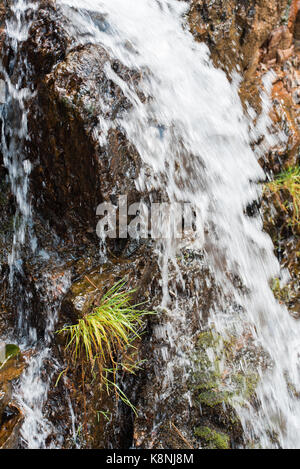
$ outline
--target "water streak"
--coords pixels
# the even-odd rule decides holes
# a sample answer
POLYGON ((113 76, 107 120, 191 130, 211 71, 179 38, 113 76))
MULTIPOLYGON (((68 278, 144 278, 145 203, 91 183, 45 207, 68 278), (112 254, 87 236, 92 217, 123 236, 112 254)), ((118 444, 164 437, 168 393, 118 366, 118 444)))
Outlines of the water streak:
MULTIPOLYGON (((17 311, 16 336, 8 339, 18 341, 23 350, 30 348, 27 366, 14 393, 16 400, 24 412, 24 422, 21 429, 22 445, 29 448, 45 448, 50 435, 54 433, 54 427, 45 417, 45 406, 52 377, 59 367, 52 354, 51 345, 57 319, 57 312, 61 297, 69 286, 69 275, 67 271, 60 279, 61 285, 54 284, 50 273, 44 273, 34 285, 42 305, 47 309, 38 313, 47 318, 42 335, 38 340, 38 330, 32 322, 32 296, 24 279, 23 258, 29 252, 36 255, 36 262, 41 260, 36 250, 37 242, 34 232, 29 186, 32 167, 31 163, 26 157, 26 145, 29 139, 28 130, 28 102, 34 95, 30 74, 30 69, 23 46, 28 37, 38 3, 25 0, 16 0, 11 3, 5 33, 5 49, 9 58, 9 65, 0 64, 0 68, 5 80, 5 102, 2 106, 2 129, 1 142, 4 164, 8 172, 11 190, 15 198, 16 208, 11 252, 8 259, 10 270, 9 280, 11 293, 14 299, 14 307, 17 311)), ((62 446, 62 441, 58 435, 52 446, 62 446)), ((49 263, 47 254, 45 264, 49 263)))

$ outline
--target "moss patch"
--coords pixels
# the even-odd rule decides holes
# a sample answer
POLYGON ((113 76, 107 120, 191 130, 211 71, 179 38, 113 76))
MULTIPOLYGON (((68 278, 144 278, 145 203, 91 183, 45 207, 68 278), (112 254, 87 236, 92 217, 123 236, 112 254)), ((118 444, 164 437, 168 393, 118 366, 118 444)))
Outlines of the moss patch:
POLYGON ((207 331, 200 334, 198 342, 197 352, 195 360, 195 367, 194 378, 196 383, 194 390, 201 391, 198 395, 199 402, 210 407, 224 403, 228 404, 234 399, 245 400, 249 400, 254 396, 259 377, 254 367, 248 367, 245 372, 240 369, 240 356, 243 352, 243 348, 247 349, 247 344, 239 343, 238 339, 233 336, 228 340, 223 340, 221 336, 211 331, 207 331))
POLYGON ((223 450, 230 449, 230 440, 228 436, 222 433, 216 431, 206 426, 202 426, 195 429, 195 436, 199 437, 202 441, 205 447, 209 449, 218 449, 223 450))
POLYGON ((225 393, 220 392, 216 392, 212 390, 208 390, 203 392, 198 395, 198 399, 201 405, 205 405, 210 407, 214 407, 217 405, 221 404, 227 400, 227 394, 225 393))
POLYGON ((194 372, 190 387, 193 393, 194 401, 201 409, 201 415, 199 421, 200 426, 196 427, 195 433, 207 447, 224 449, 230 447, 230 441, 235 446, 243 446, 243 430, 236 409, 245 405, 255 399, 255 393, 259 378, 257 370, 257 362, 261 358, 260 351, 255 344, 249 331, 238 337, 229 334, 225 339, 212 329, 202 332, 199 336, 194 357, 194 372))

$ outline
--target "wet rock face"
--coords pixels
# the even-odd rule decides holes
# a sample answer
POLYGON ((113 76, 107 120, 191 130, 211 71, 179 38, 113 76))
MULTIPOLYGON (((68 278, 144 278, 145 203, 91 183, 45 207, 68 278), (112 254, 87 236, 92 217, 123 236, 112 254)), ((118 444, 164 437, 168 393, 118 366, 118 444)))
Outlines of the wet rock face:
POLYGON ((76 119, 73 112, 53 94, 51 98, 43 85, 40 89, 37 106, 33 112, 30 127, 32 149, 30 153, 32 158, 38 163, 33 172, 32 191, 37 211, 54 226, 60 235, 65 235, 67 230, 81 225, 87 230, 92 227, 91 223, 98 203, 101 201, 97 176, 98 172, 97 163, 94 147, 86 135, 82 121, 76 119), (69 120, 74 120, 71 126, 69 120))
POLYGON ((55 64, 63 60, 66 54, 66 49, 68 45, 68 39, 64 33, 63 24, 64 26, 64 20, 59 11, 51 1, 41 1, 39 7, 37 15, 36 15, 29 34, 28 40, 24 43, 22 53, 24 53, 28 56, 28 60, 32 67, 34 67, 34 74, 33 79, 39 80, 43 75, 49 73, 55 64))
MULTIPOLYGON (((80 272, 61 304, 59 327, 74 323, 86 314, 90 314, 98 305, 104 293, 114 286, 117 281, 126 280, 126 289, 136 289, 132 299, 133 304, 146 301, 145 308, 150 310, 156 299, 158 301, 160 292, 157 273, 158 269, 156 262, 151 259, 151 251, 148 245, 143 245, 138 254, 127 258, 112 259, 100 267, 81 271, 81 266, 77 265, 80 272)), ((66 377, 75 412, 86 424, 87 431, 81 444, 85 447, 101 449, 106 448, 126 448, 132 446, 133 432, 133 414, 130 408, 115 399, 113 391, 108 397, 105 389, 100 390, 99 385, 89 373, 89 367, 87 363, 84 396, 82 390, 82 377, 80 368, 70 361, 69 353, 64 350, 65 340, 59 334, 58 339, 61 356, 65 356, 69 367, 66 377), (86 401, 85 412, 82 407, 83 397, 86 401), (110 415, 109 419, 104 415, 110 415)), ((124 369, 118 382, 132 403, 137 404, 137 398, 136 387, 141 387, 141 376, 132 376, 124 369)), ((127 364, 128 369, 138 361, 141 345, 140 340, 127 355, 122 357, 122 361, 127 364)), ((147 320, 145 317, 145 333, 148 333, 147 320)))
MULTIPOLYGON (((137 407, 138 413, 133 422, 133 435, 135 448, 164 448, 185 449, 205 447, 217 448, 221 445, 228 449, 243 445, 243 431, 239 420, 230 403, 230 392, 226 392, 226 379, 230 382, 229 388, 236 398, 239 394, 238 385, 233 393, 231 379, 235 376, 242 381, 246 378, 243 373, 232 372, 234 358, 238 364, 240 360, 235 350, 236 344, 233 339, 230 371, 226 364, 223 371, 216 364, 216 370, 208 357, 215 356, 218 364, 217 351, 221 344, 214 336, 214 332, 206 329, 209 311, 217 307, 220 293, 213 275, 205 261, 205 255, 201 252, 184 249, 176 257, 186 288, 181 287, 175 272, 171 269, 169 284, 170 291, 177 291, 177 309, 169 316, 167 310, 159 310, 158 315, 150 319, 149 330, 141 348, 141 359, 145 360, 145 368, 140 374, 139 381, 126 386, 132 390, 133 401, 137 407), (172 327, 183 332, 182 344, 170 344, 168 337, 172 336, 172 327), (214 436, 213 440, 205 439, 196 431, 204 424, 210 436, 214 436), (191 338, 188 342, 184 334, 187 327, 191 338), (162 376, 157 370, 164 369, 162 376), (201 327, 198 321, 201 317, 201 327)), ((239 350, 245 351, 248 346, 246 338, 239 350)), ((160 297, 153 295, 152 299, 160 304, 160 297)))
POLYGON ((295 47, 299 50, 300 48, 300 8, 297 14, 294 29, 294 33, 295 47))
MULTIPOLYGON (((100 120, 114 122, 131 108, 117 82, 118 76, 135 84, 138 91, 139 77, 137 71, 128 69, 112 58, 102 47, 89 44, 79 45, 67 32, 68 21, 51 1, 41 1, 28 38, 22 50, 31 66, 31 86, 36 92, 29 104, 29 140, 25 150, 34 167, 30 177, 32 199, 39 238, 53 238, 53 230, 76 250, 76 256, 81 258, 81 266, 72 264, 72 286, 63 301, 60 310, 60 325, 75 322, 85 309, 95 306, 103 291, 125 275, 129 278, 130 286, 137 287, 136 302, 151 299, 150 309, 160 304, 161 296, 158 271, 151 245, 124 246, 120 241, 122 257, 111 256, 101 273, 96 258, 98 240, 95 235, 97 205, 103 201, 115 201, 119 194, 127 194, 129 204, 141 198, 134 185, 140 170, 140 157, 117 125, 109 131, 106 139, 101 139, 100 120), (102 288, 100 292, 95 290, 87 278, 102 288), (87 247, 91 244, 91 261, 87 259, 87 247)), ((213 376, 214 382, 205 380, 195 364, 195 382, 182 384, 182 367, 175 371, 176 378, 165 402, 156 398, 162 391, 162 384, 156 372, 162 365, 162 360, 168 352, 164 337, 169 319, 164 311, 160 316, 151 318, 143 342, 139 347, 140 360, 147 359, 146 368, 133 378, 124 376, 122 383, 129 398, 138 407, 138 417, 120 405, 110 426, 106 426, 104 417, 95 416, 95 411, 112 410, 113 404, 102 396, 92 387, 88 390, 92 405, 88 416, 91 447, 107 447, 113 442, 115 447, 130 447, 133 441, 137 447, 164 447, 175 448, 209 446, 233 447, 242 441, 242 428, 231 410, 224 412, 225 397, 216 391, 218 381, 227 377, 213 376), (181 397, 189 392, 193 403, 190 408, 181 397), (157 417, 165 423, 152 433, 157 417), (182 432, 189 437, 185 441, 182 432), (113 425, 119 429, 114 433, 113 425), (201 414, 199 404, 204 408, 201 414)), ((260 92, 256 75, 262 59, 266 70, 270 62, 276 65, 281 84, 288 96, 289 108, 294 108, 288 87, 295 90, 297 77, 292 63, 288 74, 285 68, 293 38, 298 42, 299 14, 293 32, 280 22, 287 6, 287 1, 245 0, 193 0, 189 17, 192 31, 197 40, 205 41, 211 49, 214 62, 229 73, 238 65, 245 78, 245 100, 254 87, 254 94, 260 92)), ((188 326, 195 332, 193 344, 187 344, 191 351, 199 348, 199 325, 195 319, 200 308, 204 325, 208 312, 216 300, 216 291, 212 278, 210 287, 204 282, 210 275, 205 268, 199 268, 198 260, 183 254, 179 261, 188 290, 196 297, 196 277, 201 285, 201 302, 189 306, 188 326)), ((0 444, 12 446, 14 431, 18 429, 21 417, 11 401, 8 380, 2 386, 0 370, 0 444)), ((0 247, 1 258, 7 258, 8 240, 11 235, 11 221, 14 211, 10 189, 6 186, 4 202, 0 202, 1 214, 0 229, 4 231, 4 240, 0 247)), ((38 314, 41 309, 36 293, 35 280, 40 274, 40 265, 32 267, 30 258, 24 267, 28 283, 23 288, 33 292, 32 322, 42 331, 44 323, 38 314)), ((72 376, 68 384, 78 415, 82 417, 82 394, 78 391, 80 383, 78 376, 72 376)), ((50 415, 53 408, 63 404, 60 397, 53 389, 48 404, 50 415)), ((184 312, 190 296, 173 281, 179 292, 179 302, 184 312)), ((290 137, 290 148, 297 148, 297 130, 290 137)), ((0 326, 7 324, 6 311, 0 310, 0 326)), ((0 35, 4 8, 0 1, 0 35)), ((205 350, 197 355, 203 365, 205 350)), ((60 357, 64 356, 62 344, 58 344, 60 357)), ((65 392, 61 380, 60 393, 65 392)), ((6 295, 3 287, 1 302, 6 295)), ((118 247, 112 242, 112 252, 118 247)), ((66 425, 63 415, 61 426, 66 425)), ((7 276, 7 269, 1 273, 7 276)))
MULTIPOLYGON (((114 76, 133 82, 138 86, 139 75, 136 71, 127 69, 115 60, 112 60, 103 48, 89 44, 77 46, 76 37, 72 37, 67 30, 68 20, 51 1, 41 1, 37 11, 28 15, 33 20, 28 39, 23 45, 17 58, 13 58, 12 51, 6 50, 3 57, 3 63, 12 80, 16 81, 18 77, 17 71, 24 57, 30 65, 26 73, 28 86, 35 94, 29 102, 28 129, 30 139, 24 150, 33 166, 31 185, 32 202, 35 214, 41 215, 42 223, 46 220, 59 235, 73 241, 75 236, 83 237, 90 232, 89 239, 95 241, 96 207, 105 200, 110 201, 114 186, 114 201, 119 194, 127 194, 130 204, 138 199, 134 181, 139 171, 139 157, 136 151, 128 142, 118 127, 110 131, 105 145, 101 146, 99 142, 99 118, 113 122, 130 107, 122 91, 106 72, 107 69, 114 76)), ((11 116, 13 126, 17 117, 11 116)))
POLYGON ((139 170, 139 157, 119 129, 109 131, 108 143, 102 146, 97 139, 102 136, 99 127, 99 119, 113 121, 129 108, 129 104, 119 86, 107 75, 106 70, 110 70, 117 78, 119 74, 125 79, 138 83, 138 75, 110 58, 102 47, 88 44, 84 46, 72 46, 72 40, 64 29, 65 18, 61 18, 59 11, 54 10, 50 7, 41 7, 32 26, 30 38, 24 46, 28 59, 35 69, 32 79, 38 93, 31 103, 29 119, 29 130, 31 141, 28 150, 29 156, 34 166, 31 180, 32 186, 33 202, 38 213, 52 224, 59 234, 65 236, 73 230, 77 232, 95 233, 96 220, 95 216, 97 205, 106 200, 110 201, 113 187, 115 198, 119 194, 128 194, 129 203, 138 200, 134 182, 139 170))
POLYGON ((218 0, 214 2, 209 2, 205 0, 193 0, 190 15, 190 20, 191 30, 197 40, 204 40, 210 48, 215 63, 224 67, 226 71, 230 72, 235 68, 236 64, 240 65, 242 73, 248 75, 254 71, 258 63, 259 57, 259 50, 277 24, 286 9, 287 4, 286 0, 273 1, 257 0, 218 0))
MULTIPOLYGON (((30 178, 30 194, 33 207, 35 229, 40 246, 56 250, 58 245, 54 243, 57 233, 70 252, 63 251, 60 261, 68 269, 80 255, 84 257, 82 272, 86 272, 97 263, 99 241, 95 234, 97 205, 105 200, 114 202, 119 194, 127 194, 129 203, 139 200, 134 181, 139 171, 139 156, 118 127, 110 131, 104 145, 99 144, 99 118, 113 121, 129 108, 128 102, 115 82, 106 72, 106 66, 117 77, 134 82, 138 87, 138 74, 110 58, 102 47, 89 45, 77 46, 74 39, 67 34, 65 27, 67 21, 51 1, 39 2, 39 8, 35 14, 29 36, 17 58, 7 47, 3 56, 3 63, 13 82, 17 80, 25 58, 29 64, 24 82, 35 93, 28 103, 28 131, 30 136, 24 149, 25 156, 33 163, 30 178), (90 264, 87 260, 87 251, 90 247, 93 259, 90 264)), ((41 288, 45 282, 43 275, 55 277, 57 270, 51 271, 50 262, 45 266, 41 259, 33 259, 26 245, 22 251, 24 275, 18 274, 16 281, 20 286, 19 297, 9 298, 7 255, 10 251, 15 205, 8 183, 3 190, 0 208, 2 214, 0 226, 4 233, 1 239, 0 252, 3 262, 1 291, 0 330, 7 332, 8 324, 16 326, 16 305, 19 299, 26 303, 26 327, 34 326, 40 339, 44 334, 47 310, 41 298, 51 301, 41 288), (9 305, 11 315, 6 313, 9 305)), ((14 444, 10 438, 18 433, 20 420, 18 411, 10 410, 10 396, 5 388, 2 403, 3 424, 0 428, 0 445, 14 444)), ((57 390, 53 384, 45 410, 52 418, 54 409, 60 409, 65 404, 65 411, 60 434, 65 434, 69 417, 67 404, 63 401, 65 393, 62 383, 57 390)), ((141 275, 147 263, 146 255, 138 260, 139 267, 134 263, 126 271, 128 276, 141 275)), ((99 447, 109 443, 101 433, 95 431, 90 439, 99 447)), ((111 284, 123 272, 121 268, 110 271, 111 284)), ((94 408, 92 408, 91 425, 98 429, 94 408)), ((1 171, 3 186, 7 181, 6 170, 1 171)), ((61 313, 61 320, 70 318, 64 308, 61 313)), ((82 396, 77 394, 79 416, 82 396)), ((78 270, 74 267, 74 281, 78 280, 78 270)), ((61 419, 55 411, 56 425, 61 419)), ((14 116, 12 112, 11 119, 14 126, 14 116)), ((114 241, 110 247, 114 251, 114 241)))

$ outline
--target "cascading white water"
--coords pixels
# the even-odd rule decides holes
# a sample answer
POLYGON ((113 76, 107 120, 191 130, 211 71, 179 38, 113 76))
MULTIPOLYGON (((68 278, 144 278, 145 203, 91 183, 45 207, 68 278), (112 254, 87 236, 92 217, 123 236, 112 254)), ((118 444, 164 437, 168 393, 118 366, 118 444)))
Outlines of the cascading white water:
POLYGON ((26 448, 33 449, 56 448, 61 447, 63 443, 63 436, 56 433, 54 425, 45 418, 44 409, 53 375, 60 370, 60 365, 52 354, 51 345, 53 333, 57 322, 57 312, 59 307, 60 299, 68 289, 70 285, 70 277, 68 272, 53 280, 53 276, 47 273, 41 278, 38 286, 41 295, 49 306, 47 310, 47 320, 43 339, 40 343, 36 343, 33 352, 33 356, 29 356, 28 366, 21 378, 18 387, 15 391, 15 395, 18 402, 24 412, 24 422, 21 429, 21 434, 23 442, 26 448), (47 440, 52 435, 52 444, 49 445, 47 440))
MULTIPOLYGON (((269 285, 269 280, 279 275, 279 266, 275 258, 271 241, 263 232, 261 217, 251 218, 244 214, 246 206, 262 195, 258 182, 265 177, 250 146, 253 133, 249 129, 251 124, 244 114, 238 94, 236 79, 230 84, 224 73, 212 66, 206 45, 195 43, 187 28, 183 27, 184 17, 188 4, 174 0, 58 0, 58 4, 65 10, 72 24, 72 34, 78 34, 78 41, 99 43, 106 48, 111 56, 130 68, 140 70, 142 77, 140 87, 146 97, 152 97, 146 103, 141 101, 131 84, 123 81, 107 63, 105 72, 119 86, 132 105, 131 111, 113 123, 99 116, 99 140, 104 143, 109 128, 119 125, 141 155, 144 165, 144 171, 136 184, 142 191, 156 187, 167 192, 170 201, 190 201, 196 208, 202 230, 193 244, 194 248, 204 250, 206 259, 224 294, 224 298, 230 296, 233 302, 242 306, 242 313, 232 313, 221 309, 209 312, 217 330, 223 336, 233 331, 240 336, 248 329, 256 341, 268 354, 273 365, 262 373, 257 392, 260 403, 259 411, 250 406, 238 409, 248 440, 258 440, 261 447, 268 448, 276 446, 271 436, 276 434, 279 446, 286 448, 300 448, 300 402, 289 392, 288 381, 299 391, 300 380, 299 371, 299 325, 275 300, 269 285), (235 288, 227 276, 229 272, 237 275, 248 290, 247 295, 235 288), (103 16, 102 26, 92 20, 96 12, 103 16)), ((161 356, 165 361, 165 390, 171 384, 173 367, 187 364, 188 358, 182 346, 182 328, 185 322, 185 310, 176 308, 173 303, 169 308, 167 325, 156 332, 170 339, 170 352, 161 356)), ((168 264, 170 260, 176 265, 177 242, 168 239, 160 255, 163 278, 164 304, 168 305, 168 264)), ((264 114, 259 121, 260 131, 268 120, 264 114)), ((185 343, 189 338, 189 331, 185 330, 185 343)))
MULTIPOLYGON (((6 87, 6 101, 5 114, 3 120, 2 136, 1 140, 4 164, 8 170, 12 191, 16 199, 16 206, 17 208, 14 220, 14 234, 11 254, 9 259, 10 273, 10 284, 13 286, 15 271, 22 273, 22 262, 20 256, 20 248, 25 242, 27 230, 31 219, 31 207, 28 195, 29 176, 31 171, 31 165, 30 161, 24 158, 23 148, 28 137, 27 126, 27 117, 28 108, 27 103, 32 95, 32 91, 23 82, 27 83, 26 77, 27 63, 21 63, 18 75, 9 76, 7 70, 0 64, 1 71, 5 79, 6 87), (4 125, 9 121, 9 126, 4 125)), ((38 4, 25 0, 17 0, 10 6, 11 14, 6 25, 6 34, 7 48, 11 48, 14 54, 15 66, 18 60, 18 51, 22 43, 28 38, 28 34, 32 19, 32 14, 37 8, 38 4)), ((22 327, 23 315, 20 311, 19 318, 19 327, 22 327)), ((35 243, 33 236, 30 243, 34 249, 35 243)))
MULTIPOLYGON (((250 146, 255 129, 249 130, 250 124, 245 116, 238 96, 236 80, 230 84, 223 72, 214 68, 205 45, 195 43, 187 28, 182 27, 188 3, 175 0, 58 0, 57 4, 67 11, 73 35, 78 34, 78 41, 99 43, 124 65, 141 71, 142 77, 140 88, 151 100, 142 103, 133 86, 120 78, 107 62, 106 72, 121 88, 132 105, 131 111, 113 123, 100 117, 98 140, 104 142, 109 128, 119 125, 143 158, 144 170, 136 183, 138 188, 150 191, 153 186, 166 192, 170 201, 190 201, 196 209, 201 230, 191 247, 205 251, 206 260, 223 290, 224 298, 230 296, 233 302, 243 307, 242 313, 228 312, 221 308, 210 312, 210 321, 214 323, 216 330, 224 337, 233 331, 237 335, 242 335, 247 329, 270 356, 273 366, 261 373, 261 382, 256 393, 261 404, 258 410, 250 406, 237 408, 249 440, 258 439, 260 447, 269 448, 275 445, 271 437, 275 433, 280 446, 286 448, 300 448, 300 403, 289 390, 288 382, 299 392, 299 326, 283 307, 277 304, 269 287, 269 279, 278 276, 279 266, 274 256, 271 241, 262 231, 262 222, 258 217, 250 219, 244 213, 247 205, 260 196, 260 189, 257 183, 264 175, 250 146), (228 271, 237 274, 249 291, 246 296, 234 287, 227 276, 228 271), (93 18, 97 11, 104 19, 102 27, 93 18)), ((31 94, 30 90, 22 87, 23 75, 14 84, 3 68, 9 98, 19 112, 8 147, 5 133, 2 137, 4 161, 7 168, 21 221, 16 227, 12 254, 10 259, 12 284, 15 271, 21 269, 19 256, 31 215, 28 191, 30 163, 23 159, 22 145, 27 137, 27 121, 26 102, 31 94)), ((25 412, 25 421, 21 432, 26 446, 33 448, 45 447, 47 438, 53 429, 42 413, 50 380, 42 381, 41 374, 44 363, 50 356, 51 335, 55 322, 57 301, 51 298, 52 307, 42 344, 38 347, 20 384, 17 397, 25 412)), ((157 334, 166 337, 170 343, 169 352, 164 349, 163 394, 158 399, 167 399, 176 366, 188 367, 190 359, 185 349, 190 338, 189 331, 185 329, 186 311, 178 304, 169 301, 169 261, 176 265, 177 239, 168 239, 159 253, 164 295, 163 304, 168 307, 167 322, 156 330, 157 334)), ((37 3, 17 0, 12 5, 13 16, 6 26, 10 44, 15 53, 27 37, 29 25, 25 13, 37 7, 37 3)), ((68 275, 62 278, 61 290, 65 291, 69 283, 68 275)), ((26 340, 35 341, 37 333, 32 328, 26 340)), ((20 310, 20 328, 23 323, 23 312, 20 310)), ((264 115, 259 125, 264 125, 264 115)))
MULTIPOLYGON (((3 125, 1 142, 4 164, 8 171, 12 192, 16 201, 16 213, 14 219, 14 232, 11 252, 8 261, 10 268, 10 287, 14 295, 18 321, 16 329, 18 343, 24 351, 30 346, 30 353, 26 369, 15 392, 15 398, 24 412, 24 421, 21 431, 24 446, 30 448, 45 448, 47 439, 54 430, 53 425, 44 417, 44 405, 47 399, 51 379, 58 366, 53 357, 50 345, 57 318, 57 311, 61 297, 70 285, 69 272, 65 272, 56 282, 47 272, 42 279, 43 283, 34 285, 36 289, 41 291, 40 296, 48 306, 46 313, 47 318, 43 336, 39 341, 36 328, 30 324, 27 308, 27 299, 31 300, 30 293, 18 285, 18 280, 24 275, 23 268, 22 253, 25 243, 40 262, 46 255, 45 262, 49 263, 49 256, 37 250, 37 243, 33 228, 32 215, 29 193, 29 181, 31 170, 31 163, 25 156, 24 148, 29 137, 27 129, 28 119, 28 101, 34 94, 30 87, 30 81, 27 73, 29 68, 25 57, 21 56, 20 51, 23 43, 27 40, 29 32, 38 4, 25 0, 16 0, 10 4, 10 14, 6 26, 6 47, 12 51, 13 62, 10 67, 10 75, 4 66, 0 64, 6 87, 6 101, 3 107, 2 114, 3 125), (45 366, 48 361, 51 365, 45 374, 45 366)), ((62 445, 58 435, 56 441, 52 446, 62 445)), ((17 337, 10 337, 11 341, 17 337)))

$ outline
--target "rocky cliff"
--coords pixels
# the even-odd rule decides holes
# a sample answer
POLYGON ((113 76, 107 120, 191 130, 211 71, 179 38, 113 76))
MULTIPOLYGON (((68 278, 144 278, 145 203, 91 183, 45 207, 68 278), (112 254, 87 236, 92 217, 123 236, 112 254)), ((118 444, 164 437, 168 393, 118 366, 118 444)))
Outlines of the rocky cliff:
MULTIPOLYGON (((126 193, 130 204, 141 197, 134 184, 141 167, 140 155, 117 125, 110 131, 105 144, 99 143, 99 119, 114 121, 128 112, 130 104, 118 82, 107 73, 107 63, 122 80, 133 83, 142 100, 146 99, 139 90, 139 71, 128 68, 114 58, 103 48, 84 41, 79 46, 70 32, 70 23, 53 1, 41 0, 33 15, 29 35, 16 56, 14 51, 8 48, 5 36, 4 20, 7 13, 6 2, 0 2, 1 51, 3 67, 0 78, 6 73, 15 81, 20 70, 20 54, 29 65, 26 78, 34 92, 28 101, 28 140, 24 148, 25 155, 32 165, 29 193, 39 246, 51 253, 52 259, 43 269, 25 245, 23 260, 25 275, 22 279, 23 289, 31 292, 29 321, 36 324, 42 339, 47 313, 47 298, 40 299, 38 283, 43 281, 45 271, 51 274, 53 290, 59 298, 59 325, 76 320, 82 311, 76 306, 78 297, 87 305, 96 301, 99 289, 106 290, 125 275, 129 278, 129 285, 137 289, 136 298, 138 302, 148 301, 149 308, 158 307, 161 298, 158 270, 153 254, 153 244, 120 239, 109 241, 107 261, 99 274, 100 261, 95 214, 97 205, 103 201, 116 202, 118 196, 126 193), (66 295, 59 297, 59 277, 67 270, 71 272, 71 285, 66 295), (54 260, 57 252, 60 256, 59 267, 54 260)), ((295 0, 220 0, 214 1, 192 0, 187 21, 196 41, 205 42, 209 47, 215 66, 223 68, 231 79, 235 71, 242 75, 240 94, 246 110, 249 104, 260 113, 262 77, 273 69, 272 100, 273 133, 284 132, 287 142, 273 148, 260 161, 271 177, 291 166, 299 165, 300 125, 300 76, 299 71, 300 49, 300 3, 295 0)), ((88 435, 83 443, 90 447, 107 447, 112 441, 116 447, 129 447, 133 442, 138 447, 164 447, 173 448, 206 447, 227 448, 243 445, 243 430, 227 395, 223 390, 224 377, 205 368, 208 350, 218 346, 208 330, 198 335, 195 344, 195 377, 184 389, 175 383, 167 407, 161 408, 154 399, 161 386, 156 372, 160 359, 156 351, 164 345, 152 334, 165 320, 160 316, 148 320, 142 341, 138 345, 139 360, 147 359, 146 365, 134 376, 123 374, 121 382, 137 410, 137 416, 128 408, 89 385, 86 396, 90 404, 87 414, 88 435), (154 412, 164 416, 164 423, 156 433, 151 433, 155 420, 154 412), (179 396, 191 391, 193 405, 188 410, 179 396), (113 418, 106 423, 105 412, 112 412, 113 418)), ((291 272, 289 306, 295 315, 300 315, 297 281, 299 270, 299 226, 287 228, 287 216, 271 194, 266 194, 264 204, 266 229, 272 236, 283 267, 289 267, 291 272), (269 213, 271 204, 275 204, 275 212, 269 213)), ((16 203, 10 187, 6 167, 0 167, 1 187, 1 290, 0 331, 4 334, 15 322, 15 297, 9 294, 9 269, 7 257, 12 241, 13 218, 16 203)), ((22 371, 23 359, 13 357, 0 372, 0 447, 15 447, 21 445, 19 435, 21 412, 12 397, 10 387, 22 371)), ((188 290, 197 289, 196 277, 202 279, 202 304, 192 305, 189 320, 190 329, 197 331, 192 309, 199 308, 205 318, 216 297, 216 288, 209 272, 197 261, 202 253, 183 252, 179 261, 188 290)), ((68 386, 78 416, 82 411, 82 396, 79 390, 79 378, 74 369, 65 382, 55 385, 59 372, 53 375, 46 413, 50 420, 61 420, 61 425, 71 426, 63 386, 68 386)), ((247 390, 240 392, 242 377, 231 369, 236 385, 235 391, 252 399, 257 378, 254 364, 246 377, 247 390)), ((232 363, 239 360, 241 351, 252 351, 251 338, 247 337, 242 344, 234 341, 226 345, 232 363)), ((54 355, 64 363, 64 348, 58 338, 53 343, 54 355)), ((154 190, 142 196, 158 200, 165 197, 154 190)), ((183 290, 177 300, 184 305, 187 299, 183 290)), ((64 446, 73 446, 66 430, 64 446)), ((99 25, 106 20, 98 17, 99 25)), ((15 116, 8 117, 13 124, 15 116)))

